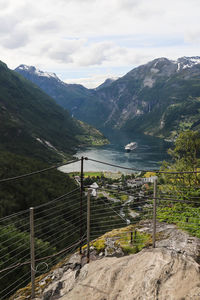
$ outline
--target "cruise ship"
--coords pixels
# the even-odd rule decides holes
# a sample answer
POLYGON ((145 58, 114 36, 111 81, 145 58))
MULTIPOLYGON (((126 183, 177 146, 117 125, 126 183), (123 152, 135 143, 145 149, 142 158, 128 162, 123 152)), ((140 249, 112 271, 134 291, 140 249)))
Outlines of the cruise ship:
POLYGON ((133 150, 137 147, 137 143, 136 142, 132 142, 128 144, 125 146, 126 153, 127 152, 129 152, 133 150))

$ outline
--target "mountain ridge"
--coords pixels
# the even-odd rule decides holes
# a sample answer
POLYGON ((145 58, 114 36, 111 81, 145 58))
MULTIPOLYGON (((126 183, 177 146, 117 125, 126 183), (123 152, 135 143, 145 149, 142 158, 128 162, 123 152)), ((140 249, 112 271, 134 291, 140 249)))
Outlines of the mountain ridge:
MULTIPOLYGON (((143 65, 134 68, 121 78, 103 85, 98 88, 93 90, 89 90, 81 86, 81 95, 77 96, 78 85, 73 85, 73 91, 71 85, 65 85, 65 91, 57 90, 55 94, 50 91, 48 86, 42 86, 41 78, 37 76, 37 84, 53 97, 57 102, 67 108, 71 114, 81 120, 93 125, 102 130, 109 128, 140 132, 164 138, 174 139, 177 135, 179 131, 187 129, 198 129, 200 116, 199 111, 200 83, 199 85, 200 67, 200 56, 196 56, 188 57, 184 56, 175 60, 170 60, 164 57, 155 59, 143 65), (61 97, 63 102, 59 102, 61 97)), ((25 69, 22 75, 28 77, 27 71, 25 69)), ((16 72, 22 72, 17 67, 16 72)))
MULTIPOLYGON (((77 147, 82 144, 92 144, 88 137, 88 128, 74 118, 71 117, 69 113, 56 103, 54 99, 50 97, 30 81, 26 79, 21 75, 9 69, 5 63, 0 62, 0 124, 1 122, 0 131, 1 137, 0 150, 5 150, 14 153, 33 157, 47 161, 59 161, 72 155, 77 147)), ((105 141, 104 137, 95 130, 95 139, 99 138, 105 141)), ((90 135, 92 136, 93 129, 90 127, 90 135)))

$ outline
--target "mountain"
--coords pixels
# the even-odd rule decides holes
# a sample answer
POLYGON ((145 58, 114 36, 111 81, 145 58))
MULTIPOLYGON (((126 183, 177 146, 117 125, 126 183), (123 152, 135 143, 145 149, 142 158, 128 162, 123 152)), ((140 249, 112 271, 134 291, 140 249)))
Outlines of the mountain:
POLYGON ((200 57, 183 57, 176 61, 172 61, 165 58, 156 59, 131 71, 123 77, 115 81, 108 87, 98 91, 98 97, 108 103, 109 114, 103 125, 122 129, 126 131, 135 131, 166 138, 174 138, 180 130, 197 128, 199 123, 200 117, 199 113, 200 105, 199 99, 200 95, 200 84, 199 80, 200 72, 200 57))
POLYGON ((47 73, 35 68, 34 66, 21 65, 15 69, 15 71, 34 83, 50 96, 61 106, 69 111, 71 115, 82 121, 86 122, 95 126, 104 121, 102 114, 105 109, 105 103, 101 103, 101 100, 98 98, 95 90, 88 89, 81 85, 77 84, 68 84, 63 82, 53 73, 47 73), (97 121, 96 110, 98 110, 101 112, 97 121))
POLYGON ((72 154, 79 144, 92 144, 99 138, 101 142, 105 141, 104 137, 95 129, 91 128, 79 121, 71 117, 68 112, 58 105, 55 101, 36 86, 22 76, 13 71, 9 70, 5 63, 0 62, 0 134, 1 138, 0 143, 0 150, 9 151, 18 154, 35 157, 44 161, 55 161, 60 160, 72 154))
POLYGON ((96 88, 94 89, 97 91, 103 88, 108 87, 117 79, 111 78, 109 78, 107 79, 100 85, 96 88))
MULTIPOLYGON (((95 90, 88 90, 82 87, 83 91, 82 98, 78 100, 74 95, 70 98, 69 91, 66 97, 66 91, 72 89, 72 85, 67 85, 60 82, 60 85, 65 86, 65 106, 69 109, 70 113, 82 120, 94 125, 102 129, 113 128, 134 132, 139 132, 164 138, 168 138, 172 139, 176 137, 179 131, 187 129, 200 129, 200 80, 200 56, 194 57, 183 57, 176 60, 176 61, 165 58, 159 58, 133 69, 124 76, 112 82, 109 81, 95 90)), ((16 70, 28 78, 31 72, 31 67, 23 67, 23 72, 20 71, 20 66, 16 70)), ((42 89, 41 76, 36 75, 42 89)), ((55 98, 51 92, 51 96, 58 102, 58 94, 55 98)), ((57 89, 59 96, 63 95, 61 90, 57 89)), ((73 87, 77 92, 78 86, 73 84, 73 87)), ((44 90, 48 93, 47 85, 44 90)))

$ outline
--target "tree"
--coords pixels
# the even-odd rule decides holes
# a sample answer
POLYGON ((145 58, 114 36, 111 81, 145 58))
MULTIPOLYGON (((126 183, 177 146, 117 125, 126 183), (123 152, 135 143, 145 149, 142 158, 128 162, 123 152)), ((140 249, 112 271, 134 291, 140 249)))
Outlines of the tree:
POLYGON ((168 153, 171 155, 173 161, 171 163, 163 162, 161 170, 167 172, 161 176, 160 181, 162 185, 160 189, 166 193, 172 194, 177 197, 184 199, 190 200, 194 197, 199 197, 200 193, 200 189, 198 187, 200 183, 200 174, 194 173, 183 173, 186 171, 192 172, 197 171, 200 164, 200 133, 197 131, 185 131, 180 134, 176 140, 174 149, 169 149, 168 153), (171 174, 171 172, 175 172, 177 174, 171 174), (166 173, 169 172, 169 174, 166 173))
POLYGON ((189 131, 182 132, 178 137, 175 142, 175 148, 172 150, 171 148, 168 152, 172 157, 176 164, 182 162, 184 166, 188 169, 195 170, 197 167, 199 162, 200 154, 200 133, 197 131, 191 131, 187 130, 189 131))
MULTIPOLYGON (((4 226, 0 225, 0 269, 2 270, 13 265, 16 265, 30 260, 30 234, 27 232, 22 232, 16 228, 12 225, 8 226, 4 226)), ((0 287, 1 285, 0 294, 0 298, 6 295, 7 297, 15 292, 15 289, 22 287, 30 281, 30 263, 20 266, 10 270, 5 271, 0 274, 0 287)), ((35 239, 35 250, 38 258, 47 256, 55 253, 55 248, 50 246, 50 242, 45 242, 40 239, 35 239)))

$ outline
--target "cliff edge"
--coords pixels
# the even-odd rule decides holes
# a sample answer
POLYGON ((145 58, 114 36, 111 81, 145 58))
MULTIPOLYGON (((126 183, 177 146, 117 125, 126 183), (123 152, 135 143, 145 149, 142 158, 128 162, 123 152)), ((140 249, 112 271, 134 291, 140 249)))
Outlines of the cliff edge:
MULTIPOLYGON (((68 300, 151 300, 200 300, 200 239, 191 236, 185 232, 178 229, 175 225, 163 223, 157 223, 157 237, 156 248, 152 248, 150 244, 137 254, 126 255, 115 246, 114 239, 105 236, 107 248, 102 252, 98 252, 91 246, 91 262, 87 265, 85 257, 81 257, 78 252, 74 254, 61 265, 47 274, 39 283, 40 288, 42 292, 37 299, 46 300, 53 300, 57 299, 68 300)), ((147 220, 139 223, 137 231, 151 235, 152 231, 152 222, 147 220)), ((22 293, 18 292, 13 299, 17 300, 21 299, 22 293)))

